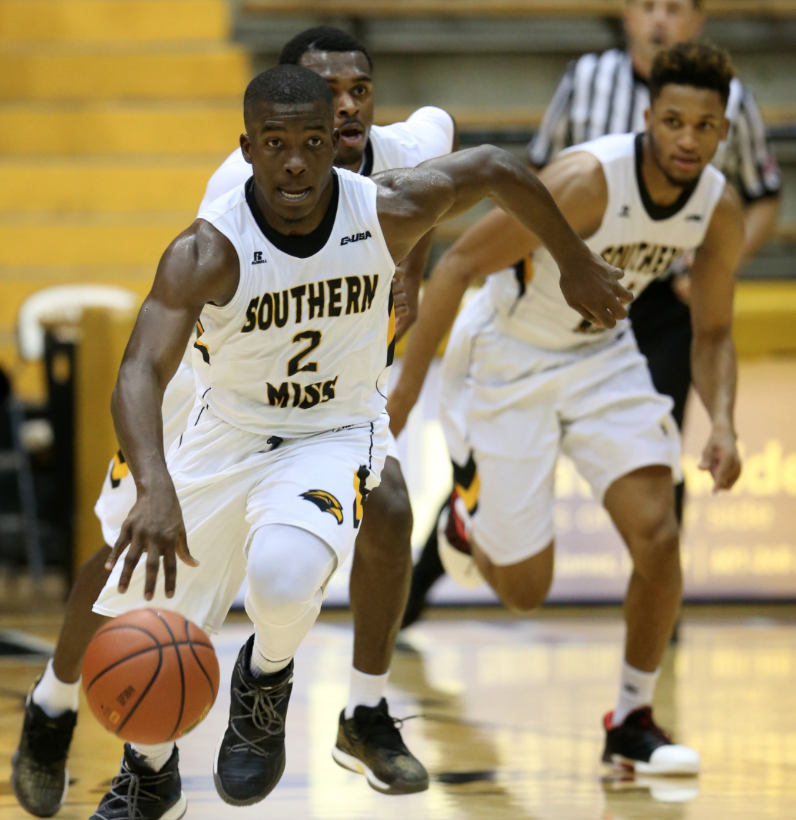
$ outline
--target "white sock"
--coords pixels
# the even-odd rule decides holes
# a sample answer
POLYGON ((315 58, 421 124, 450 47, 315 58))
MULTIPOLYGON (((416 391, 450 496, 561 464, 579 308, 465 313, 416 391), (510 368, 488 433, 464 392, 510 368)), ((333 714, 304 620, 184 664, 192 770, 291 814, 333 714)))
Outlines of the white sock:
POLYGON ((637 670, 623 660, 620 681, 619 694, 612 718, 612 726, 621 725, 630 713, 642 707, 651 705, 655 686, 660 673, 660 669, 650 673, 637 670))
POLYGON ((150 745, 131 743, 132 749, 142 758, 144 763, 155 772, 159 772, 170 758, 175 747, 175 742, 165 742, 167 743, 150 745))
POLYGON ((50 660, 40 682, 36 685, 32 695, 33 702, 37 705, 51 718, 56 718, 68 711, 77 712, 79 703, 80 679, 74 683, 65 683, 59 680, 54 672, 52 660, 50 660))
POLYGON ((345 709, 345 719, 353 718, 355 708, 360 705, 371 707, 376 707, 384 696, 390 672, 380 675, 372 675, 361 672, 352 666, 351 670, 349 699, 345 709))
POLYGON ((268 658, 261 650, 255 637, 252 653, 250 668, 251 673, 256 677, 274 674, 282 670, 288 666, 293 656, 275 661, 268 658))

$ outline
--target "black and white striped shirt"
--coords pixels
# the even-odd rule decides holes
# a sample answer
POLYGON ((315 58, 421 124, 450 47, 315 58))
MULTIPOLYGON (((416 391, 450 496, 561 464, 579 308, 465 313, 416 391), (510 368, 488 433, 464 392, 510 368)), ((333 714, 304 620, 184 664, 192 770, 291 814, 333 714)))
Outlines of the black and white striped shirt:
MULTIPOLYGON (((529 146, 529 159, 537 168, 546 165, 563 149, 607 134, 644 131, 644 112, 649 106, 649 90, 646 81, 634 72, 629 53, 616 49, 600 54, 587 54, 570 64, 545 114, 541 127, 529 146)), ((747 202, 778 195, 781 187, 781 175, 775 158, 766 140, 765 126, 753 94, 736 78, 732 82, 726 114, 731 124, 727 140, 721 144, 713 162, 739 190, 747 202)))

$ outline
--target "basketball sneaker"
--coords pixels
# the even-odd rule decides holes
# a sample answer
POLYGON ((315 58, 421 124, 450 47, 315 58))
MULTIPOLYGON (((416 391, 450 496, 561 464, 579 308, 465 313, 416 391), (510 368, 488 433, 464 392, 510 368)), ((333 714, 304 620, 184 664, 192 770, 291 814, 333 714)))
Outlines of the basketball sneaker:
POLYGON ((218 794, 228 804, 239 806, 253 805, 267 797, 281 779, 286 764, 285 743, 285 724, 291 692, 294 665, 292 660, 286 668, 275 674, 255 676, 250 671, 254 638, 253 634, 240 651, 232 676, 229 724, 217 747, 214 765, 214 780, 218 794))
POLYGON ((55 718, 50 717, 31 699, 36 681, 27 698, 22 732, 19 745, 12 758, 11 786, 20 805, 28 812, 39 817, 50 817, 56 814, 63 804, 67 794, 69 782, 67 759, 73 733, 77 720, 77 712, 67 711, 55 718))
POLYGON ((443 508, 438 520, 437 527, 439 557, 445 571, 456 583, 465 588, 475 588, 485 581, 472 555, 472 548, 469 542, 467 528, 470 517, 463 499, 454 490, 451 496, 451 502, 449 508, 443 508))
POLYGON ((174 820, 180 820, 187 812, 187 800, 182 791, 179 770, 179 754, 176 746, 166 764, 157 772, 153 771, 129 744, 125 744, 119 774, 112 779, 110 790, 102 799, 97 810, 89 820, 174 820))
POLYGON ((333 759, 342 767, 364 775, 372 789, 387 794, 409 794, 427 790, 429 786, 429 776, 423 765, 413 756, 404 743, 399 728, 401 721, 390 716, 386 699, 382 699, 377 707, 357 706, 351 719, 346 719, 344 710, 340 716, 337 742, 332 751, 333 759))
POLYGON ((654 721, 651 707, 645 706, 630 713, 622 724, 612 727, 612 713, 606 714, 604 720, 606 739, 603 757, 604 763, 641 774, 650 775, 698 775, 700 767, 700 756, 695 750, 674 743, 671 739, 654 721))

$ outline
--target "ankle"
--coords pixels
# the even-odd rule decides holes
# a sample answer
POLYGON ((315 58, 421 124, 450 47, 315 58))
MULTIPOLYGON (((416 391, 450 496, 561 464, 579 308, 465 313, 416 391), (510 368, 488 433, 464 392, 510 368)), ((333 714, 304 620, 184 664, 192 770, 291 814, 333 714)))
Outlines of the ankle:
POLYGON ((79 703, 80 679, 73 683, 64 682, 57 677, 53 668, 53 661, 49 660, 41 679, 34 689, 32 695, 32 701, 38 706, 51 718, 56 718, 68 711, 77 712, 79 703))
POLYGON ((389 676, 389 670, 381 675, 372 675, 361 672, 352 666, 351 671, 349 699, 344 712, 345 719, 351 719, 357 706, 364 706, 372 708, 378 706, 384 696, 389 676))
POLYGON ((130 746, 140 760, 150 769, 156 773, 160 772, 170 759, 175 747, 174 741, 161 744, 139 744, 131 743, 130 746))
POLYGON ((623 660, 620 678, 620 686, 617 701, 613 713, 611 721, 613 727, 621 725, 630 713, 646 706, 651 706, 655 688, 660 671, 646 672, 635 668, 623 660))
POLYGON ((260 647, 256 639, 253 644, 249 669, 250 673, 255 677, 259 677, 276 674, 286 668, 290 663, 292 656, 285 659, 275 660, 268 657, 260 647))

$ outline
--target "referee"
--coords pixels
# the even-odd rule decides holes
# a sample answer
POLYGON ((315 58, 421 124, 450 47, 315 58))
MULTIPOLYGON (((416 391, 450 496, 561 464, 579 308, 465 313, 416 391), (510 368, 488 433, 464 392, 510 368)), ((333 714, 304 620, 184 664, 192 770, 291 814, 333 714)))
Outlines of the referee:
MULTIPOLYGON (((563 76, 528 151, 530 164, 540 170, 565 148, 609 134, 645 131, 644 113, 649 106, 648 78, 656 55, 660 49, 698 38, 705 24, 703 0, 626 0, 624 15, 627 50, 613 49, 602 54, 587 54, 572 62, 563 76)), ((764 123, 752 93, 736 78, 732 83, 726 114, 731 123, 727 139, 720 147, 713 161, 740 192, 745 205, 745 262, 752 258, 775 230, 782 176, 766 140, 764 123)), ((640 351, 647 358, 655 388, 674 400, 673 416, 681 428, 691 381, 690 356, 691 328, 686 276, 672 276, 653 282, 631 306, 630 317, 640 351)), ((412 585, 403 625, 408 626, 420 617, 428 591, 444 572, 437 553, 437 535, 435 526, 413 571, 412 585)), ((675 488, 678 520, 682 521, 684 487, 682 483, 675 488)))

